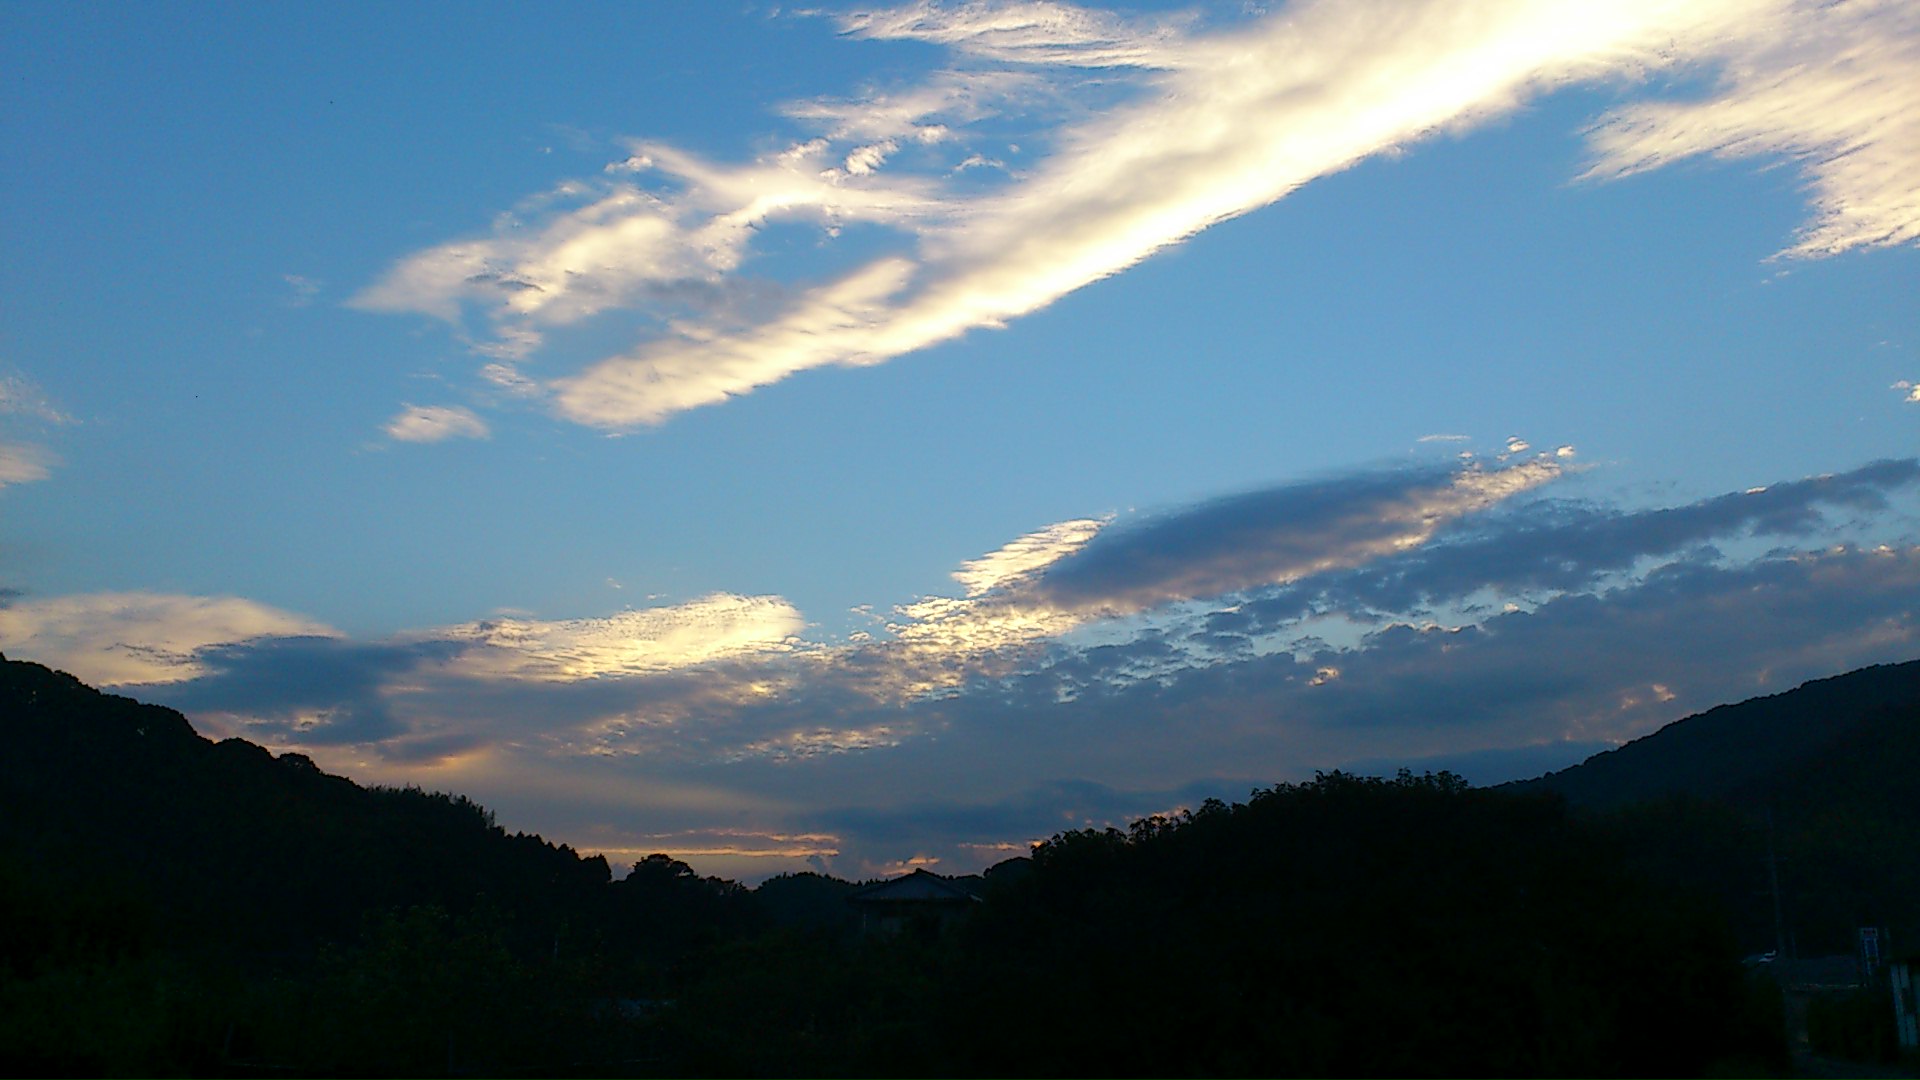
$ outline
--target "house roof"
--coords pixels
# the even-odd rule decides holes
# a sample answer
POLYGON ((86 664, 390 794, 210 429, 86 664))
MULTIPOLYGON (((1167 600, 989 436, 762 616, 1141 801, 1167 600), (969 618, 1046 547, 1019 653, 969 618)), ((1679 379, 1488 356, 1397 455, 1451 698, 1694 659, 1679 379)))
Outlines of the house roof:
POLYGON ((1857 956, 1842 954, 1829 956, 1778 960, 1771 965, 1773 977, 1786 989, 1806 990, 1855 988, 1862 984, 1861 962, 1857 956))
POLYGON ((863 887, 848 895, 848 902, 858 905, 867 904, 885 905, 898 904, 968 904, 980 902, 980 897, 949 879, 922 869, 917 869, 909 874, 863 887))

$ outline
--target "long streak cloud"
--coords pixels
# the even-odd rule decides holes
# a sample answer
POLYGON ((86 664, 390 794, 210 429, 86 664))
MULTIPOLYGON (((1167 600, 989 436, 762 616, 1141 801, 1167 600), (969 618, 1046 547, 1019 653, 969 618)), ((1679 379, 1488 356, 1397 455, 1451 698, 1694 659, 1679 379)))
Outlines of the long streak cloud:
POLYGON ((488 321, 486 379, 541 396, 565 419, 612 430, 654 423, 823 365, 873 365, 1029 314, 1211 226, 1277 201, 1306 183, 1440 133, 1464 131, 1562 87, 1595 80, 1629 84, 1658 69, 1702 74, 1715 81, 1703 101, 1634 101, 1595 121, 1590 178, 1618 178, 1696 155, 1787 158, 1806 176, 1813 218, 1783 253, 1811 257, 1920 238, 1920 121, 1904 102, 1920 73, 1920 15, 1896 0, 1631 0, 1592 6, 1525 0, 1364 3, 1318 0, 1211 33, 1052 3, 913 4, 840 16, 847 39, 916 39, 949 49, 955 63, 917 87, 785 106, 786 117, 820 132, 745 164, 714 163, 658 142, 640 141, 600 179, 570 182, 528 204, 492 237, 450 242, 407 257, 355 300, 363 308, 425 313, 457 323, 472 309, 488 321), (830 239, 848 224, 874 225, 893 240, 861 265, 821 280, 753 277, 757 230, 780 221, 815 225, 830 239), (515 366, 542 350, 546 332, 614 310, 647 312, 657 328, 631 349, 538 384, 515 366), (1030 132, 1043 154, 1032 167, 985 185, 984 122, 1070 99, 1097 68, 1103 93, 1127 87, 1125 100, 1030 132))

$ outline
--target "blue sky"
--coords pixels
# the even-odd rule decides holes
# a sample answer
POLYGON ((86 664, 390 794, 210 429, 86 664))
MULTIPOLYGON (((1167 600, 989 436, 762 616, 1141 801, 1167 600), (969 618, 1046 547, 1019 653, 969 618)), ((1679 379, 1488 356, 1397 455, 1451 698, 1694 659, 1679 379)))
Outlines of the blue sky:
POLYGON ((353 776, 469 792, 519 827, 624 861, 660 849, 744 879, 813 866, 856 878, 914 865, 971 870, 1065 827, 1113 822, 1334 767, 1451 766, 1487 782, 1561 766, 1695 710, 1920 650, 1920 109, 1920 11, 1892 0, 1630 0, 1608 5, 1420 0, 1097 7, 1014 1, 804 9, 717 5, 12 5, 0 10, 6 198, 0 204, 0 648, 353 776))

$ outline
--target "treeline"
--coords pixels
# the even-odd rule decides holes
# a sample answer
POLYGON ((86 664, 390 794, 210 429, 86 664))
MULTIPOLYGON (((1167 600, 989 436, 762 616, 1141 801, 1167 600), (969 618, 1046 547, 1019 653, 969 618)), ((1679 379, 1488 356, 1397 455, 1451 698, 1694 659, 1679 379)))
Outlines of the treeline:
POLYGON ((995 889, 968 920, 949 932, 849 944, 801 934, 769 935, 735 945, 691 983, 664 1028, 685 1053, 676 1070, 711 1075, 1502 1075, 1785 1075, 1788 1065, 1778 991, 1746 975, 1724 922, 1713 909, 1637 874, 1604 830, 1571 817, 1558 799, 1474 790, 1448 774, 1380 780, 1336 774, 1256 792, 1246 804, 1207 803, 1193 813, 1136 822, 1130 830, 1064 832, 1035 849, 1030 871, 995 889))
MULTIPOLYGON (((1260 791, 1245 805, 1210 804, 1176 821, 1148 819, 1127 834, 1075 832, 1055 839, 1036 852, 1032 894, 979 921, 979 947, 1000 957, 989 967, 1023 992, 1000 996, 982 1023, 1042 1011, 1050 998, 1082 1003, 1069 1031, 1087 1032, 1104 1010, 1090 1003, 1135 1000, 1148 1005, 1146 1025, 1111 1024, 1105 1036, 1042 1040, 1014 1051, 1053 1073, 1085 1063, 1110 1074, 1361 1075, 1699 1075, 1710 1068, 1764 1069, 1779 1064, 1778 1023, 1747 981, 1721 923, 1683 896, 1635 875, 1604 836, 1570 817, 1558 801, 1474 791, 1451 775, 1415 777, 1404 772, 1392 781, 1337 775, 1260 791)), ((976 1058, 989 1071, 1019 1071, 1021 1062, 996 1052, 976 1058)))
POLYGON ((1761 864, 1712 869, 1713 829, 1667 809, 1571 810, 1559 794, 1473 789, 1449 775, 1368 779, 1336 774, 1116 830, 1065 832, 971 883, 987 900, 952 930, 866 936, 846 898, 856 885, 811 873, 780 876, 752 890, 655 855, 616 878, 604 860, 500 829, 486 810, 463 797, 405 789, 363 789, 296 756, 199 738, 177 713, 102 694, 37 665, 0 661, 0 978, 0 1066, 13 1073, 85 1075, 1097 1075, 1785 1075, 1779 996, 1737 961, 1754 948, 1729 897, 1761 864))

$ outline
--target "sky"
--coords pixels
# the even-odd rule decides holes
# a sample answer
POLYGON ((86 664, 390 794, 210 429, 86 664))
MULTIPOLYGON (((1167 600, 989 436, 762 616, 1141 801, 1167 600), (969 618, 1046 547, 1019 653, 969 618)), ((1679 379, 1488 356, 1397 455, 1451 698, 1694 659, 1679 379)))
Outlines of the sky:
POLYGON ((849 877, 979 870, 1063 829, 1106 826, 1336 769, 1450 769, 1485 784, 1561 768, 1693 712, 1920 651, 1920 8, 1910 0, 1346 0, 1097 7, 1027 0, 861 5, 422 3, 406 4, 0 4, 0 651, 184 713, 208 737, 241 736, 364 782, 463 792, 503 823, 625 864, 656 851, 746 882, 807 868, 849 877))

